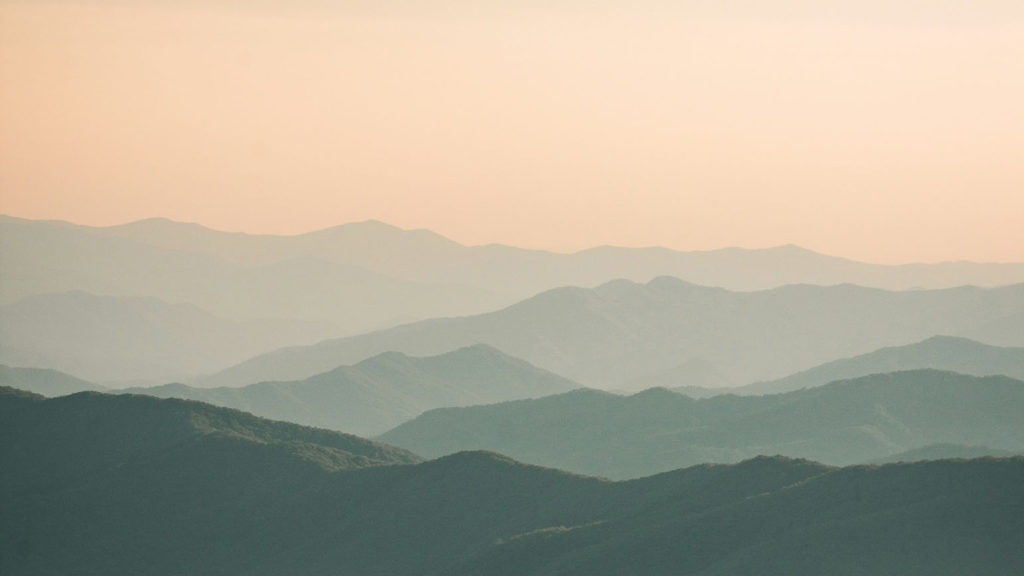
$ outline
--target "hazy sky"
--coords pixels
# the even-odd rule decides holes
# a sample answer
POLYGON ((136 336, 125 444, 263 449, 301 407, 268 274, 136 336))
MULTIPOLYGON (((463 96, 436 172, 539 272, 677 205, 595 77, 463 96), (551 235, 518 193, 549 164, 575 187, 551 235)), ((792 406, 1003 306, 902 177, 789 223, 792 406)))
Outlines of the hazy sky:
POLYGON ((371 217, 408 228, 429 228, 466 244, 497 242, 565 251, 601 244, 662 245, 683 249, 798 244, 827 253, 878 262, 955 260, 1022 261, 1024 251, 1024 1, 852 1, 456 1, 18 1, 0 0, 0 211, 17 216, 106 225, 159 215, 227 230, 292 234, 371 217))

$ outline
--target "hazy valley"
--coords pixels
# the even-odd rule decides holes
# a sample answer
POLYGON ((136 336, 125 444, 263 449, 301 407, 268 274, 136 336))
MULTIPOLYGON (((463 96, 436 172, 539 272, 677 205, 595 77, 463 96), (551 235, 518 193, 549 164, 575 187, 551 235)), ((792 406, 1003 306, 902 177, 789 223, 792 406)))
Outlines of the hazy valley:
POLYGON ((1024 3, 993 0, 942 2, 386 1, 0 1, 0 576, 1023 576, 1024 567, 1024 3))
POLYGON ((702 252, 604 248, 563 255, 498 246, 466 247, 427 231, 405 231, 372 221, 296 236, 247 236, 157 219, 104 228, 6 218, 0 224, 0 463, 0 572, 7 574, 356 574, 360 575, 733 574, 1014 574, 1024 569, 1024 514, 1024 288, 1017 264, 876 266, 827 257, 793 247, 702 252))

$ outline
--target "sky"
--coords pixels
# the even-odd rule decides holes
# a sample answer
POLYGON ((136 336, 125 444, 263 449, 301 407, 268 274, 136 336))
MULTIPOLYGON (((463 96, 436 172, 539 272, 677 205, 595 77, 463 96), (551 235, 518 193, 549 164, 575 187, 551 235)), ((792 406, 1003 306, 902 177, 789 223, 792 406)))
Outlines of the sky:
POLYGON ((759 248, 792 243, 825 253, 873 262, 1024 261, 1024 3, 1017 1, 746 0, 522 1, 137 0, 0 0, 0 213, 104 226, 163 216, 232 232, 292 234, 373 218, 405 228, 428 228, 465 244, 499 243, 566 252, 604 244, 701 250, 732 246, 759 248))

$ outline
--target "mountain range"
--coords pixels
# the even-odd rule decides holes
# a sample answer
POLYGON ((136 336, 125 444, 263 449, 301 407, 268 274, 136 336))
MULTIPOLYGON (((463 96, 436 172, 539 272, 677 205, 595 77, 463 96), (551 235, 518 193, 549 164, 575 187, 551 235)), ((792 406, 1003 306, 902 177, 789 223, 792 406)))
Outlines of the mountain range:
POLYGON ((241 409, 260 416, 363 435, 379 434, 430 409, 447 406, 464 406, 551 395, 577 388, 576 384, 484 345, 476 345, 433 357, 417 358, 394 352, 387 352, 351 366, 343 366, 301 381, 287 382, 264 382, 237 388, 197 388, 176 384, 116 391, 203 401, 216 405, 241 409))
MULTIPOLYGON (((971 332, 977 340, 992 344, 1024 346, 1024 323, 1013 336, 999 330, 989 342, 983 329, 991 324, 1024 322, 1024 284, 988 289, 974 287, 897 292, 847 285, 828 287, 797 285, 756 292, 737 292, 695 285, 665 276, 642 285, 620 279, 592 289, 571 287, 551 290, 497 311, 474 316, 428 320, 356 336, 328 340, 309 346, 284 349, 259 356, 197 382, 205 386, 239 386, 259 381, 300 379, 391 350, 426 357, 481 342, 589 387, 619 390, 653 375, 663 378, 665 374, 693 375, 694 362, 705 367, 696 373, 717 373, 715 384, 742 384, 786 376, 832 360, 917 341, 939 334, 958 335, 971 332)), ((674 385, 707 385, 705 381, 678 379, 674 385)))
MULTIPOLYGON (((0 288, 0 362, 11 365, 55 369, 89 380, 117 385, 176 382, 238 386, 266 380, 298 380, 390 350, 428 356, 483 342, 589 386, 637 390, 655 385, 737 386, 780 377, 831 360, 944 333, 1007 346, 1023 345, 1024 305, 964 321, 934 319, 932 330, 920 330, 924 318, 913 318, 909 329, 896 326, 890 335, 850 336, 865 341, 823 352, 821 343, 795 343, 792 362, 762 367, 780 354, 763 349, 755 321, 782 322, 784 330, 799 331, 812 326, 787 325, 784 309, 808 287, 775 287, 796 282, 825 285, 846 282, 889 288, 933 288, 968 283, 985 286, 1024 281, 1024 264, 978 264, 966 263, 878 266, 829 257, 791 246, 762 250, 727 249, 705 252, 603 247, 567 255, 499 246, 466 247, 429 231, 406 231, 372 220, 295 236, 266 236, 219 232, 197 225, 154 219, 106 228, 1 216, 0 221, 0 266, 5 272, 0 288), (524 328, 509 324, 510 335, 494 335, 482 324, 478 334, 438 334, 436 346, 397 342, 367 343, 363 352, 349 351, 305 369, 292 369, 285 360, 278 371, 252 374, 241 368, 201 381, 253 356, 333 338, 361 334, 422 319, 485 314, 503 308, 495 317, 536 313, 548 315, 546 323, 590 321, 588 328, 554 328, 555 332, 596 330, 595 336, 609 338, 624 346, 615 366, 591 362, 595 342, 567 341, 567 334, 536 333, 533 342, 515 341, 524 328), (607 299, 651 299, 654 313, 667 312, 669 320, 686 310, 660 310, 656 295, 628 295, 632 280, 665 286, 664 274, 733 290, 708 299, 709 309, 692 311, 697 329, 691 341, 667 342, 669 326, 659 326, 657 318, 630 318, 628 310, 609 310, 607 299), (737 314, 725 331, 740 338, 741 356, 752 358, 750 366, 736 365, 736 348, 706 340, 707 322, 718 323, 732 306, 737 314), (566 311, 537 309, 537 305, 567 307, 566 311), (189 323, 175 322, 177 316, 193 318, 189 323)), ((822 302, 822 320, 844 320, 827 308, 837 302, 822 302)), ((883 307, 868 314, 877 320, 890 312, 883 307)), ((865 303, 861 295, 851 295, 854 310, 865 303)), ((955 312, 959 302, 934 302, 955 312)), ((642 315, 641 302, 622 303, 642 315)), ((834 294, 851 289, 833 285, 834 294)))
POLYGON ((152 219, 111 227, 90 227, 55 221, 36 221, 4 216, 0 218, 0 265, 5 269, 5 281, 0 287, 0 304, 45 293, 79 290, 110 296, 151 296, 171 303, 191 303, 218 316, 239 320, 267 318, 331 321, 339 334, 351 334, 415 319, 479 313, 511 304, 545 290, 562 286, 595 286, 617 278, 646 282, 658 276, 676 276, 694 283, 738 290, 762 290, 795 283, 830 285, 848 283, 889 289, 942 288, 964 285, 993 286, 1024 282, 1024 263, 950 263, 889 266, 864 263, 819 254, 792 245, 754 251, 734 248, 700 252, 682 252, 661 248, 598 247, 569 255, 497 245, 464 246, 427 230, 404 230, 376 221, 353 223, 295 236, 250 235, 217 231, 199 225, 152 219))
MULTIPOLYGON (((190 304, 216 316, 237 321, 260 320, 298 320, 329 324, 334 335, 351 334, 420 318, 488 310, 504 303, 479 290, 447 284, 437 285, 396 279, 352 264, 297 255, 245 264, 220 258, 215 251, 180 249, 119 233, 119 229, 93 228, 61 222, 35 221, 6 217, 0 219, 0 265, 4 270, 4 282, 0 284, 0 303, 8 304, 29 296, 74 291, 82 291, 104 296, 151 297, 172 304, 190 304)), ((202 227, 182 226, 185 235, 202 227)), ((160 221, 142 225, 160 228, 160 221)))
POLYGON ((260 320, 238 321, 221 318, 188 304, 171 304, 152 298, 103 296, 77 291, 28 297, 0 308, 0 363, 18 366, 51 368, 87 380, 114 385, 138 382, 163 382, 192 378, 221 369, 259 353, 291 345, 310 344, 333 333, 331 326, 311 321, 285 320, 260 320))
MULTIPOLYGON (((726 393, 744 395, 781 393, 823 385, 837 380, 850 379, 873 374, 920 369, 938 369, 976 376, 1003 375, 1024 381, 1024 348, 992 346, 964 338, 936 336, 913 344, 902 346, 886 347, 860 356, 832 361, 778 380, 757 382, 744 386, 728 388, 707 388, 687 386, 672 388, 676 391, 696 397, 705 397, 726 393)), ((670 383, 666 379, 656 383, 664 386, 670 383)))
POLYGON ((106 389, 102 386, 69 375, 59 371, 48 369, 13 367, 0 364, 0 386, 13 388, 49 397, 61 396, 84 391, 100 391, 106 389))
POLYGON ((718 396, 698 400, 663 389, 652 389, 627 397, 585 389, 551 397, 464 408, 435 409, 378 437, 380 441, 399 446, 431 458, 466 450, 492 450, 525 462, 611 478, 633 478, 706 462, 735 462, 761 454, 778 454, 838 465, 861 463, 932 444, 942 443, 986 446, 996 450, 1024 452, 1024 382, 1000 376, 976 377, 931 370, 874 375, 785 394, 765 396, 718 396))
POLYGON ((465 246, 428 230, 405 230, 377 221, 352 223, 294 236, 253 235, 221 232, 198 225, 156 218, 103 228, 80 226, 76 228, 175 252, 203 254, 240 266, 261 266, 289 260, 312 260, 353 266, 396 279, 425 284, 462 285, 504 294, 511 302, 553 287, 568 285, 591 286, 619 278, 645 282, 662 275, 682 277, 691 282, 740 290, 760 290, 798 282, 825 285, 848 283, 891 289, 945 288, 967 284, 990 286, 1024 282, 1024 263, 1001 264, 960 262, 932 264, 876 265, 823 255, 792 245, 760 250, 733 248, 705 251, 682 252, 663 248, 628 248, 603 246, 568 254, 498 245, 465 246))
POLYGON ((906 575, 1015 574, 1024 570, 1024 554, 1018 546, 1024 534, 1024 459, 989 459, 843 468, 777 457, 760 457, 734 465, 703 465, 627 482, 612 482, 523 464, 490 452, 465 452, 425 463, 404 451, 341 434, 268 421, 240 412, 189 401, 84 393, 49 400, 12 389, 0 389, 0 528, 0 572, 7 574, 223 574, 508 575, 643 574, 652 576, 742 574, 784 575, 901 573, 906 575))

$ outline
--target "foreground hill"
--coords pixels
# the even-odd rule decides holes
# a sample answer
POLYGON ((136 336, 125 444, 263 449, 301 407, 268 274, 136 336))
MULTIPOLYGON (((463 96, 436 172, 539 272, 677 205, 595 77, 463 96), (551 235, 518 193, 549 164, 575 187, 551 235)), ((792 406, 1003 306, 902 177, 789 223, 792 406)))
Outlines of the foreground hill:
POLYGON ((1004 377, 974 377, 939 371, 908 371, 864 377, 782 395, 741 397, 729 395, 698 400, 663 389, 653 389, 627 397, 591 390, 580 390, 552 397, 476 407, 435 409, 383 435, 379 439, 430 458, 469 449, 494 450, 526 462, 615 478, 636 477, 704 462, 734 462, 760 454, 779 454, 844 465, 877 459, 930 444, 941 443, 988 446, 994 449, 1018 451, 1024 449, 1024 382, 1004 377))
MULTIPOLYGON (((611 282, 594 289, 566 288, 551 290, 504 309, 478 316, 430 320, 357 336, 325 341, 311 346, 286 349, 259 356, 202 381, 204 385, 242 385, 264 380, 296 380, 387 351, 428 356, 481 342, 590 387, 618 388, 645 376, 679 370, 688 373, 716 374, 718 385, 723 378, 739 384, 788 375, 825 362, 942 334, 956 335, 1005 318, 1024 318, 1015 314, 1024 309, 1024 284, 988 289, 969 287, 932 291, 891 292, 848 285, 825 287, 799 285, 748 293, 693 285, 673 278, 659 278, 645 285, 624 281, 611 282)), ((1018 337, 1024 347, 1024 323, 1018 337)), ((704 382, 677 382, 700 386, 704 382)))
POLYGON ((198 400, 248 411, 260 416, 365 435, 379 434, 430 409, 447 406, 464 406, 551 395, 577 388, 575 383, 483 345, 476 345, 434 357, 418 358, 395 352, 385 353, 351 366, 343 366, 301 381, 289 382, 265 382, 238 388, 195 388, 179 384, 125 390, 133 393, 198 400))
POLYGON ((556 574, 562 576, 618 575, 622 574, 726 576, 745 574, 767 576, 900 574, 906 576, 981 574, 1011 576, 1024 567, 1024 553, 1017 544, 1024 535, 1024 522, 1018 514, 1024 502, 1024 459, 1004 460, 943 461, 835 470, 780 489, 754 494, 740 488, 758 474, 776 474, 789 462, 769 459, 725 467, 733 473, 707 479, 725 486, 687 486, 693 496, 661 501, 633 517, 623 517, 576 528, 539 531, 508 540, 443 573, 452 576, 463 574, 514 575, 556 574), (751 496, 705 506, 689 498, 718 497, 722 491, 751 496), (995 491, 981 498, 967 490, 967 486, 995 491))
POLYGON ((193 402, 87 393, 49 400, 4 388, 0 393, 0 491, 0 572, 17 576, 41 574, 118 575, 350 574, 402 576, 494 574, 687 575, 751 573, 781 575, 901 573, 906 575, 1017 574, 1024 568, 1019 542, 1024 535, 1024 459, 980 460, 836 469, 805 461, 762 457, 732 466, 703 465, 630 482, 612 482, 521 464, 493 453, 462 453, 419 465, 406 453, 344 435, 277 423, 193 402))
POLYGON ((745 395, 756 394, 774 394, 818 386, 842 379, 850 379, 880 373, 921 369, 933 369, 951 371, 974 376, 1003 375, 1017 379, 1024 379, 1024 347, 1005 347, 991 346, 967 339, 944 336, 936 336, 917 343, 904 346, 888 347, 861 356, 833 361, 778 380, 759 382, 744 386, 724 389, 696 389, 683 386, 676 391, 702 397, 724 393, 745 395))
POLYGON ((274 320, 233 321, 218 317, 191 305, 169 303, 152 298, 100 296, 84 292, 69 292, 29 297, 0 308, 0 363, 55 369, 95 382, 165 381, 188 378, 219 370, 259 353, 290 345, 309 344, 334 333, 332 327, 314 322, 274 320))
POLYGON ((12 367, 0 364, 0 386, 14 388, 46 396, 60 396, 85 391, 97 391, 105 389, 93 383, 54 370, 44 369, 12 367))

